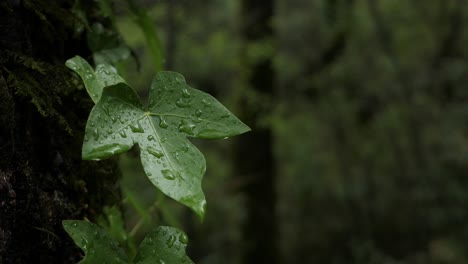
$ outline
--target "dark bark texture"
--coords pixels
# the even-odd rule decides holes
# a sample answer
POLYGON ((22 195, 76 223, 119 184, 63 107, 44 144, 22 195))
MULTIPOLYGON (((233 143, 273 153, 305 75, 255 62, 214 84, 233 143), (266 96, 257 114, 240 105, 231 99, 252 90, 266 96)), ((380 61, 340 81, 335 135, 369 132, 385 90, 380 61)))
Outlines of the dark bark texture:
MULTIPOLYGON (((85 31, 78 29, 82 18, 71 12, 75 0, 50 1, 46 0, 3 0, 0 4, 0 263, 77 263, 82 254, 62 228, 61 221, 67 219, 95 218, 101 211, 103 205, 115 203, 119 198, 115 160, 99 162, 81 161, 81 145, 87 116, 93 104, 82 87, 81 81, 64 66, 65 60, 78 54, 86 58, 90 55, 85 39, 85 31)), ((99 12, 95 11, 94 0, 80 1, 89 22, 98 20, 99 12)))
MULTIPOLYGON (((276 201, 274 160, 273 153, 273 137, 271 129, 267 126, 262 126, 259 121, 270 112, 268 102, 274 98, 274 70, 271 56, 265 56, 261 58, 250 58, 245 56, 245 66, 249 72, 246 77, 247 86, 258 95, 258 98, 265 98, 269 100, 253 103, 245 96, 241 101, 240 119, 244 121, 252 128, 252 132, 242 136, 239 140, 236 147, 236 166, 237 174, 243 178, 246 184, 244 189, 246 210, 246 217, 243 229, 243 263, 266 263, 273 264, 278 262, 276 246, 276 222, 275 207, 276 201)), ((245 44, 245 49, 248 49, 248 45, 271 43, 273 35, 272 25, 271 27, 274 5, 272 0, 255 1, 243 0, 242 5, 242 26, 241 30, 245 44)))

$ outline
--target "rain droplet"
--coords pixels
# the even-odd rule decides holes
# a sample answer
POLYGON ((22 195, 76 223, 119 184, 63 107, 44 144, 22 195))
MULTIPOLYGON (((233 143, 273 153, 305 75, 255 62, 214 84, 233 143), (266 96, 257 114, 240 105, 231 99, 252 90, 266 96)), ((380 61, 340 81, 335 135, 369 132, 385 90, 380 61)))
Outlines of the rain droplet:
POLYGON ((110 73, 107 69, 103 68, 102 67, 101 72, 105 74, 105 75, 109 75, 110 73))
POLYGON ((91 122, 90 125, 92 127, 96 124, 93 122, 91 122))
POLYGON ((139 122, 137 120, 136 124, 130 124, 129 126, 132 131, 132 132, 137 133, 144 133, 144 130, 139 122))
POLYGON ((202 110, 198 109, 197 111, 196 109, 195 115, 198 117, 200 117, 202 114, 203 113, 202 110))
POLYGON ((190 145, 186 144, 180 149, 184 152, 187 152, 189 150, 189 146, 190 145))
POLYGON ((158 150, 153 147, 149 146, 148 148, 147 146, 147 150, 149 153, 157 158, 160 158, 164 156, 164 153, 162 151, 158 150))
POLYGON ((190 102, 186 99, 182 98, 180 98, 176 101, 176 105, 181 108, 185 108, 190 106, 190 102))
POLYGON ((193 122, 197 123, 201 123, 202 121, 202 119, 197 117, 193 117, 191 118, 193 122))
POLYGON ((204 99, 203 98, 202 103, 203 103, 205 107, 207 107, 211 106, 211 103, 204 99))
POLYGON ((87 250, 88 244, 88 240, 84 237, 82 235, 81 239, 81 243, 82 245, 84 250, 87 250))
POLYGON ((123 130, 119 132, 119 135, 123 138, 127 138, 127 133, 126 135, 125 130, 124 132, 123 130))
POLYGON ((85 78, 86 79, 91 79, 93 77, 91 73, 88 71, 87 73, 86 71, 85 78))
POLYGON ((89 140, 87 136, 84 137, 84 142, 88 142, 89 140))
POLYGON ((175 178, 174 174, 169 170, 167 169, 163 169, 165 170, 161 170, 161 174, 162 173, 164 178, 166 178, 168 180, 174 180, 175 178))
POLYGON ((94 129, 93 133, 93 137, 95 141, 99 139, 99 133, 97 129, 94 129))
POLYGON ((114 132, 110 129, 108 129, 107 132, 108 134, 112 134, 114 132))
POLYGON ((188 238, 186 234, 182 233, 179 235, 179 241, 184 244, 187 244, 188 242, 188 238))
POLYGON ((223 118, 227 118, 231 115, 228 113, 224 113, 220 116, 223 118))
POLYGON ((73 223, 72 225, 73 227, 77 227, 77 223, 73 223))
POLYGON ((194 131, 193 130, 195 127, 195 125, 187 122, 184 120, 179 124, 178 131, 186 133, 190 135, 194 135, 194 131))
POLYGON ((149 141, 153 141, 154 140, 154 136, 152 135, 148 135, 147 138, 149 141))
POLYGON ((160 126, 162 128, 167 128, 168 126, 167 121, 162 117, 160 117, 159 127, 160 126))
POLYGON ((111 117, 112 124, 113 123, 114 123, 118 120, 114 117, 111 117))
POLYGON ((171 235, 166 242, 166 243, 169 248, 173 248, 172 247, 174 244, 176 240, 176 237, 172 235, 171 235))
POLYGON ((184 89, 183 88, 182 93, 185 98, 189 98, 191 95, 189 91, 187 90, 189 89, 184 89))
POLYGON ((124 122, 124 121, 119 114, 118 116, 117 114, 117 118, 122 125, 124 122))
POLYGON ((147 176, 151 177, 149 176, 152 176, 152 174, 153 173, 149 172, 148 171, 147 176))

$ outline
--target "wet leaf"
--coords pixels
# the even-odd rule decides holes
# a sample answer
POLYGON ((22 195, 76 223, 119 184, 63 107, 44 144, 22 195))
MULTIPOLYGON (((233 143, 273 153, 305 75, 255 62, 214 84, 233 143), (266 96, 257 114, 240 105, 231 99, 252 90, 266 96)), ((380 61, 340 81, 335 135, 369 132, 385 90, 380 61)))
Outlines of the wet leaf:
MULTIPOLYGON (((203 219, 205 209, 205 199, 201 186, 201 181, 206 168, 205 160, 202 154, 186 137, 191 137, 211 139, 231 137, 251 130, 231 113, 213 97, 201 91, 189 87, 181 75, 174 72, 159 72, 153 80, 150 91, 148 107, 144 107, 135 91, 119 78, 112 79, 114 84, 104 89, 100 78, 101 74, 96 73, 94 80, 84 80, 88 91, 94 93, 103 90, 102 96, 96 97, 97 103, 91 112, 87 123, 82 154, 83 159, 90 160, 104 159, 116 154, 127 151, 137 143, 140 149, 140 158, 146 174, 154 185, 158 187, 163 193, 189 207, 203 219)), ((76 68, 81 77, 88 66, 75 57, 72 62, 81 66, 76 68)))
POLYGON ((79 264, 94 264, 98 263, 119 264, 127 264, 131 263, 142 264, 189 264, 193 263, 185 252, 188 241, 187 236, 181 231, 175 228, 162 226, 156 228, 149 233, 141 243, 134 261, 130 261, 128 257, 115 240, 112 239, 104 229, 97 225, 86 221, 72 220, 64 220, 62 223, 64 228, 74 241, 85 253, 85 257, 79 264))
POLYGON ((119 75, 114 67, 105 64, 101 64, 97 66, 95 72, 86 60, 79 56, 76 56, 66 61, 66 66, 76 72, 82 79, 88 93, 92 99, 94 103, 98 102, 102 94, 103 88, 107 86, 113 85, 119 83, 125 83, 125 80, 119 75))
POLYGON ((134 263, 139 264, 151 264, 155 263, 160 264, 162 263, 167 264, 188 264, 193 263, 186 254, 185 251, 188 241, 187 236, 181 231, 175 228, 162 226, 155 229, 147 235, 140 245, 138 254, 135 258, 134 263))
POLYGON ((62 223, 65 230, 71 236, 77 246, 78 245, 85 253, 85 257, 79 264, 92 264, 101 263, 118 264, 129 263, 129 260, 125 253, 111 237, 100 227, 92 223, 86 221, 68 220, 64 220, 62 223))

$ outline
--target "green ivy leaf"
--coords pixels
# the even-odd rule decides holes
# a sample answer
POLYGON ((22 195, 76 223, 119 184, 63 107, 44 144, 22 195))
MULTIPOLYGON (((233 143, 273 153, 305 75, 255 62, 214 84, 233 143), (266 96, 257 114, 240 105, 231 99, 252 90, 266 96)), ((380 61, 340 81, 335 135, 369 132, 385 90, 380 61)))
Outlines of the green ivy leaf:
POLYGON ((231 113, 213 97, 201 91, 189 87, 181 75, 173 72, 159 72, 155 77, 151 86, 148 107, 144 107, 135 91, 122 81, 121 77, 113 77, 109 79, 109 75, 101 74, 100 65, 93 76, 89 65, 81 58, 75 57, 67 63, 82 76, 86 86, 91 96, 103 90, 102 96, 97 96, 93 100, 97 102, 88 119, 82 153, 83 160, 97 160, 107 158, 113 155, 127 151, 136 143, 140 148, 141 161, 145 171, 152 183, 168 196, 186 205, 203 218, 205 210, 205 198, 201 188, 201 181, 206 168, 205 160, 201 152, 186 139, 190 137, 211 139, 231 137, 251 130, 231 113), (102 89, 110 83, 115 84, 102 89), (105 79, 107 82, 100 79, 103 75, 105 79))
POLYGON ((101 96, 104 87, 112 85, 119 83, 125 83, 125 80, 117 73, 116 69, 109 65, 103 64, 99 64, 96 68, 95 72, 91 66, 88 62, 79 56, 76 56, 66 61, 66 66, 76 72, 82 79, 85 85, 87 91, 94 103, 98 102, 101 96))
POLYGON ((92 264, 101 263, 118 264, 129 263, 129 259, 123 250, 118 245, 101 227, 86 221, 68 220, 64 220, 62 223, 64 228, 74 241, 85 253, 85 257, 79 264, 92 264))
POLYGON ((140 245, 138 253, 133 261, 130 261, 123 250, 118 245, 118 243, 109 236, 106 231, 97 225, 86 221, 72 220, 64 220, 62 223, 67 233, 71 236, 74 241, 85 253, 85 257, 79 264, 94 264, 98 263, 119 264, 126 264, 130 263, 143 264, 163 263, 166 264, 188 264, 193 263, 187 255, 186 257, 185 249, 188 242, 187 236, 181 231, 175 228, 169 227, 158 227, 149 233, 145 238, 140 245))
POLYGON ((175 228, 163 226, 155 229, 147 235, 140 245, 138 253, 134 261, 137 264, 151 264, 155 263, 174 264, 189 264, 194 262, 186 255, 185 251, 188 241, 186 234, 175 228))

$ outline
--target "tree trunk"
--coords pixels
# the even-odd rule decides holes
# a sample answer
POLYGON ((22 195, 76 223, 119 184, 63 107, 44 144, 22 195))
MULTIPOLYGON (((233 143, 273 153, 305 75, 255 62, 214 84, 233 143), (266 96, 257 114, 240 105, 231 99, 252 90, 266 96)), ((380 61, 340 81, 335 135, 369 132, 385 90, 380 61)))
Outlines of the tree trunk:
MULTIPOLYGON (((75 263, 81 258, 81 253, 61 227, 61 221, 65 219, 82 219, 86 217, 92 219, 101 212, 102 205, 115 203, 119 198, 115 160, 100 162, 87 162, 81 160, 81 145, 87 117, 93 104, 83 89, 77 89, 81 81, 64 66, 65 60, 77 54, 86 57, 90 54, 83 33, 77 34, 75 25, 79 22, 79 18, 70 12, 75 1, 69 0, 54 1, 42 0, 5 0, 0 3, 0 263, 75 263)), ((93 1, 81 1, 86 14, 95 14, 93 1)), ((88 16, 88 20, 96 19, 88 16)))
MULTIPOLYGON (((244 96, 241 100, 240 119, 244 121, 252 128, 252 132, 241 137, 238 141, 236 148, 236 165, 237 175, 243 178, 246 184, 244 189, 246 210, 246 217, 243 228, 243 263, 277 263, 276 236, 276 224, 275 205, 276 201, 274 159, 273 157, 272 132, 270 128, 259 124, 259 120, 268 113, 269 107, 259 107, 260 104, 251 104, 244 96)), ((268 43, 272 40, 273 31, 271 26, 273 14, 273 1, 269 0, 255 1, 243 0, 242 5, 242 32, 245 44, 244 53, 248 49, 247 45, 262 43, 268 43)), ((262 98, 273 99, 274 91, 273 87, 274 79, 273 65, 271 55, 253 59, 246 57, 245 66, 249 73, 246 77, 247 86, 262 98)))

